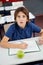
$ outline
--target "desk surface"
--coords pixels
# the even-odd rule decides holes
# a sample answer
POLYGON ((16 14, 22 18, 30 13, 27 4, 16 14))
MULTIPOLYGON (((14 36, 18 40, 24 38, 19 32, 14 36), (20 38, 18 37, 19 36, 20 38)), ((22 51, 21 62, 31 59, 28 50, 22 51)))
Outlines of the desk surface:
MULTIPOLYGON (((30 63, 31 62, 43 60, 43 45, 39 45, 39 46, 41 50, 42 51, 38 52, 26 53, 24 57, 21 59, 17 58, 17 56, 16 55, 10 56, 8 54, 8 49, 0 48, 0 65, 10 65, 15 64, 13 65, 17 64, 28 63, 30 63)), ((34 38, 32 39, 38 39, 36 38, 38 37, 34 38)))

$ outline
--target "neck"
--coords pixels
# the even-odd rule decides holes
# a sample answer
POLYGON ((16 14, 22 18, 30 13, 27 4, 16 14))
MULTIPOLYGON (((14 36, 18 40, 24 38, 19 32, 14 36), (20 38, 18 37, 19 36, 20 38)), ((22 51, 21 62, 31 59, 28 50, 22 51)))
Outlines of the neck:
POLYGON ((25 28, 26 25, 23 25, 19 27, 24 28, 25 28))

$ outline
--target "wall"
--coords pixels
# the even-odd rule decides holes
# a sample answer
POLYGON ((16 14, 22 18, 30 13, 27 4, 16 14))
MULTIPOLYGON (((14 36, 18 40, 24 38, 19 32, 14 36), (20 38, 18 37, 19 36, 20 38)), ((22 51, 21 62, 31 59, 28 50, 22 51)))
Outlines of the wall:
POLYGON ((24 3, 24 4, 28 9, 30 11, 35 15, 38 15, 43 14, 43 0, 25 0, 24 3))

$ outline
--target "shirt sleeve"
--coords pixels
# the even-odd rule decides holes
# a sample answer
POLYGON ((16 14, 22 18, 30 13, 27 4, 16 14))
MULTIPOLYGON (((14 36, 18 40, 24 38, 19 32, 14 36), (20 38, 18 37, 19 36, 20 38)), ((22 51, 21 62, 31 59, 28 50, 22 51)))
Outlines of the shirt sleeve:
POLYGON ((32 31, 38 33, 41 31, 41 28, 33 23, 31 21, 32 31))
POLYGON ((5 34, 8 38, 9 36, 9 39, 12 39, 13 29, 13 25, 11 25, 5 34))

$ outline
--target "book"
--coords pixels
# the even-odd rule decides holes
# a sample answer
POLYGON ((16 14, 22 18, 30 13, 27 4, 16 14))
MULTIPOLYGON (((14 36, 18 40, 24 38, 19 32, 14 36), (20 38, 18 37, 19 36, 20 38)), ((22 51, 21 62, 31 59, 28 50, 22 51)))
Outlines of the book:
MULTIPOLYGON (((28 44, 27 48, 25 49, 21 49, 24 50, 22 51, 26 53, 35 52, 39 52, 40 50, 39 46, 35 40, 31 39, 24 39, 22 40, 12 41, 8 43, 15 43, 19 44, 23 43, 23 42, 28 44)), ((9 48, 8 50, 8 54, 11 55, 15 55, 16 54, 18 50, 21 50, 17 48, 16 49, 12 48, 9 48)))

